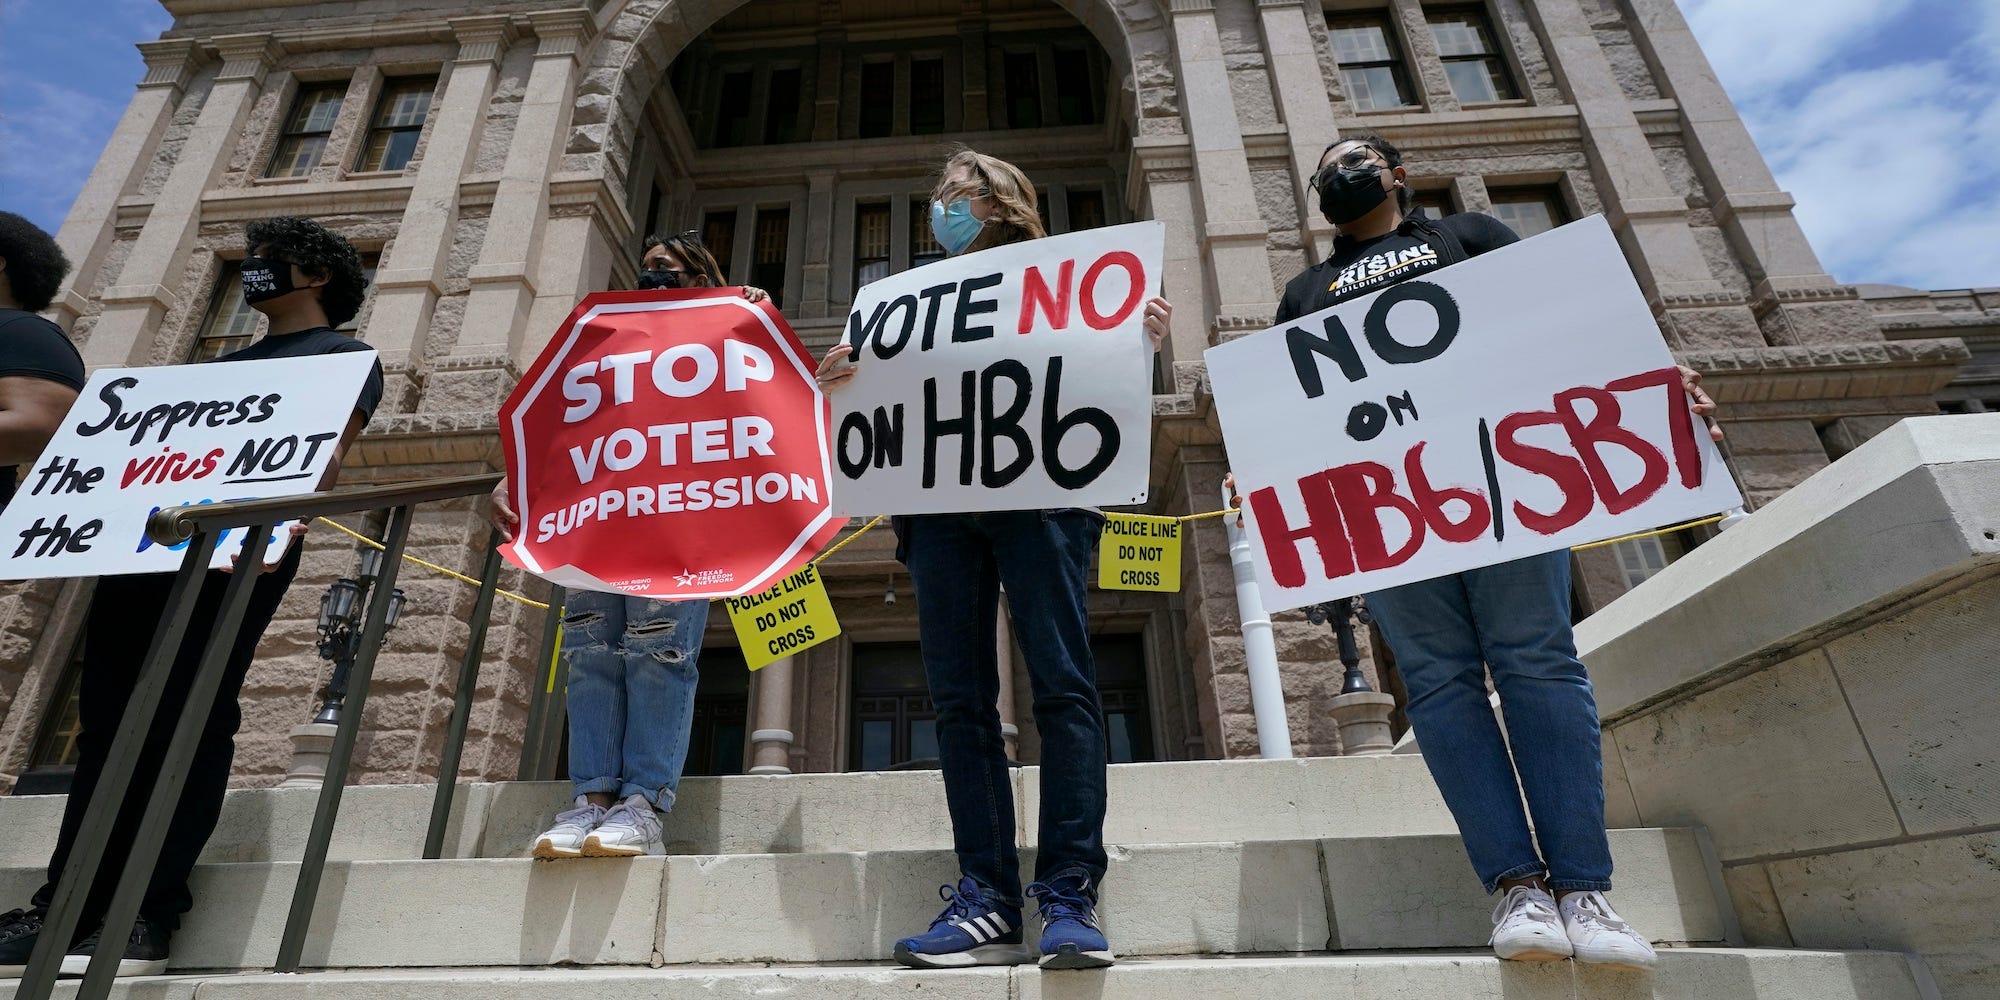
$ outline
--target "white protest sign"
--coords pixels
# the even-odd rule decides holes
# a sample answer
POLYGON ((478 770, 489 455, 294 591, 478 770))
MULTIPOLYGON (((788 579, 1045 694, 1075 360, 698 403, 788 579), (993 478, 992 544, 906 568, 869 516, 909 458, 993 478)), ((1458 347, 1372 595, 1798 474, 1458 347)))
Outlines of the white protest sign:
POLYGON ((1146 302, 1158 294, 1164 247, 1164 224, 1144 222, 1013 244, 940 261, 871 283, 856 293, 846 332, 858 374, 832 394, 836 479, 832 492, 836 511, 845 515, 887 513, 912 514, 1134 504, 1146 500, 1150 467, 1151 351, 1143 329, 1146 302))
POLYGON ((1593 217, 1205 352, 1226 444, 1256 549, 1259 588, 1268 609, 1278 611, 1413 582, 1728 510, 1742 501, 1704 425, 1691 413, 1671 355, 1605 221, 1593 217))
MULTIPOLYGON (((154 545, 144 531, 152 513, 167 506, 312 493, 333 456, 376 357, 371 350, 326 355, 184 366, 101 369, 91 378, 40 459, 21 469, 19 490, 0 517, 0 580, 171 572, 180 568, 186 545, 154 545)), ((221 538, 211 567, 224 567, 241 548, 244 533, 232 530, 221 538)), ((280 525, 266 556, 272 564, 282 557, 288 535, 280 525)))

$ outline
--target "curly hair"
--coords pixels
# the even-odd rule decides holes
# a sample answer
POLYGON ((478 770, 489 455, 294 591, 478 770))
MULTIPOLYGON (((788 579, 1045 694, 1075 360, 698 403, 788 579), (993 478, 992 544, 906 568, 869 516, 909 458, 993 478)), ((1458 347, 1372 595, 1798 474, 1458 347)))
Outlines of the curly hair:
POLYGON ((1011 163, 960 146, 945 161, 932 200, 947 203, 960 197, 991 197, 995 210, 984 229, 967 248, 967 252, 1046 236, 1039 209, 1036 190, 1024 173, 1011 163), (951 183, 950 176, 959 166, 968 169, 968 180, 958 184, 951 183))
POLYGON ((0 258, 5 260, 4 276, 11 286, 12 294, 23 310, 39 313, 49 306, 72 265, 51 236, 19 214, 0 211, 0 258))
POLYGON ((357 314, 363 303, 368 283, 359 254, 347 240, 313 220, 296 217, 277 217, 249 223, 246 228, 248 246, 254 254, 260 247, 268 247, 278 256, 296 265, 309 276, 328 278, 328 283, 321 287, 320 303, 331 326, 342 326, 357 314))
POLYGON ((726 284, 720 264, 709 249, 704 245, 697 231, 689 231, 670 236, 648 235, 643 239, 640 254, 641 261, 655 246, 663 246, 681 262, 692 274, 705 277, 709 287, 720 287, 726 284))

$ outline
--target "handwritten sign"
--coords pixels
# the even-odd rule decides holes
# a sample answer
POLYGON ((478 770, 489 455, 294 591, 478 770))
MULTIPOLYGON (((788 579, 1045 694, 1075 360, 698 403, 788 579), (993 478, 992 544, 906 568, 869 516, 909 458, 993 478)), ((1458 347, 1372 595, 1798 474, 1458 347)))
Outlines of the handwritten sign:
POLYGON ((858 374, 832 397, 837 510, 843 514, 964 512, 1139 503, 1147 496, 1150 455, 1151 356, 1143 325, 1145 303, 1158 293, 1164 244, 1164 224, 1150 221, 1007 245, 941 261, 871 283, 857 293, 845 332, 858 374))
POLYGON ((1181 522, 1173 517, 1109 513, 1099 543, 1099 588, 1105 590, 1177 592, 1181 583, 1181 522))
MULTIPOLYGON (((150 515, 165 506, 275 497, 313 492, 331 460, 376 357, 370 350, 317 356, 167 367, 101 369, 93 375, 41 457, 23 471, 20 490, 0 517, 0 579, 100 576, 178 570, 186 545, 156 546, 144 532, 150 515)), ((226 566, 243 545, 240 531, 222 535, 211 567, 226 566)), ((265 556, 273 564, 283 556, 288 525, 280 525, 265 556)))
POLYGON ((747 665, 752 671, 840 635, 840 627, 816 563, 810 563, 767 590, 746 596, 726 598, 726 605, 747 665))
POLYGON ((1699 419, 1690 412, 1672 357, 1604 219, 1593 217, 1205 352, 1231 464, 1244 493, 1263 600, 1273 612, 1363 593, 1706 515, 1739 505, 1740 496, 1699 419))

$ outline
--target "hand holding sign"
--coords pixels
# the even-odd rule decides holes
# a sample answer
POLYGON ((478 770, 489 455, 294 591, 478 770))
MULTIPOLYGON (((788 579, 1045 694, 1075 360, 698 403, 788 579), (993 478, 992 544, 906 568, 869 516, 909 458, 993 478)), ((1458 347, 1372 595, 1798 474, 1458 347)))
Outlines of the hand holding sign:
POLYGON ((1144 501, 1149 470, 1151 389, 1145 340, 1164 337, 1171 309, 1157 299, 1165 227, 1158 223, 1141 223, 1013 244, 952 258, 870 284, 856 296, 844 343, 828 353, 816 375, 823 388, 836 387, 833 448, 840 482, 836 503, 843 513, 924 513, 1124 504, 1144 501))
POLYGON ((1604 221, 1594 217, 1206 352, 1224 432, 1260 553, 1259 586, 1268 607, 1281 610, 1409 583, 1729 509, 1741 501, 1713 443, 1720 431, 1696 429, 1713 408, 1692 372, 1676 367, 1604 221))

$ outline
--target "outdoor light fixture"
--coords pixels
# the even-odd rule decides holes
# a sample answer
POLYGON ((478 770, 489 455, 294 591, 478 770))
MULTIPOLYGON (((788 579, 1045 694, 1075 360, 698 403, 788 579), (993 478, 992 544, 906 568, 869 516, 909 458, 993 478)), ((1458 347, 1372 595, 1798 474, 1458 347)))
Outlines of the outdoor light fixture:
POLYGON ((1360 668, 1360 657, 1355 631, 1356 618, 1364 625, 1373 621, 1359 598, 1343 598, 1334 601, 1308 606, 1306 610, 1308 621, 1315 625, 1330 624, 1336 636, 1339 658, 1346 669, 1340 694, 1373 691, 1360 668))
POLYGON ((896 593, 894 587, 894 580, 893 575, 891 575, 886 586, 883 600, 885 605, 894 605, 897 600, 896 593))
MULTIPOLYGON (((335 581, 323 595, 317 627, 320 637, 317 644, 318 656, 335 664, 328 683, 321 693, 322 703, 311 722, 338 725, 353 663, 359 653, 368 595, 379 579, 383 556, 379 550, 366 548, 361 552, 358 579, 344 577, 335 581)), ((404 591, 397 587, 391 593, 385 619, 385 628, 394 629, 406 602, 404 591)))

